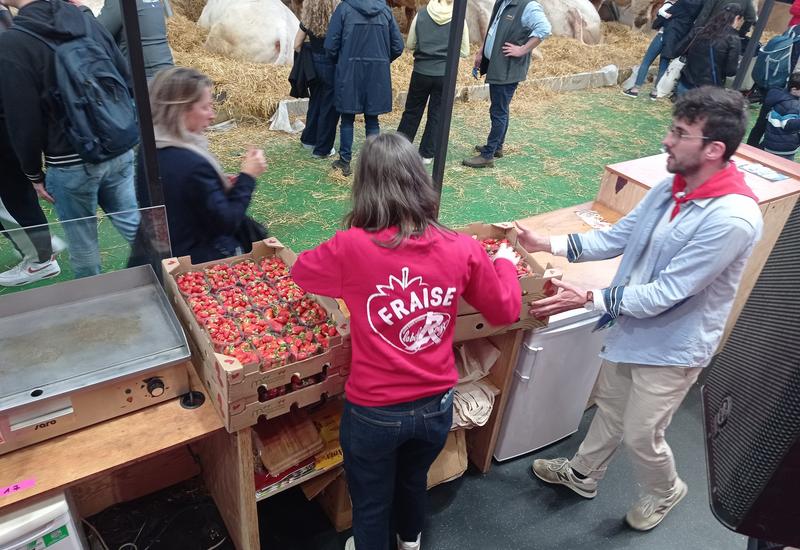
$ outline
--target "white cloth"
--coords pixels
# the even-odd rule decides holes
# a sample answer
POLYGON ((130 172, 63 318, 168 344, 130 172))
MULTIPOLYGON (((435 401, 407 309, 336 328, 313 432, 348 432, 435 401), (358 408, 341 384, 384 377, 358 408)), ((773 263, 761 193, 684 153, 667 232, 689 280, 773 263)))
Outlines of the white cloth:
POLYGON ((486 425, 492 412, 494 401, 494 393, 483 383, 479 381, 456 385, 453 401, 453 428, 469 428, 486 425))
POLYGON ((627 364, 604 361, 595 388, 594 397, 598 408, 587 434, 574 457, 570 461, 570 466, 578 473, 599 480, 603 478, 608 464, 621 443, 628 449, 638 482, 646 493, 656 495, 666 495, 674 485, 677 475, 673 454, 665 439, 665 433, 675 412, 696 380, 702 368, 670 367, 627 364))

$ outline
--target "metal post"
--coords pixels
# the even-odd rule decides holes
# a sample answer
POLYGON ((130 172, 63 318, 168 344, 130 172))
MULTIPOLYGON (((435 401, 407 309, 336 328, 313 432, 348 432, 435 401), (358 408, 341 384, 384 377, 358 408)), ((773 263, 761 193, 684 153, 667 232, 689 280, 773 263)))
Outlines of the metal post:
POLYGON ((138 16, 137 0, 120 0, 125 33, 139 123, 141 140, 138 152, 144 162, 138 164, 143 167, 147 185, 147 189, 139 189, 137 194, 143 204, 139 204, 140 208, 164 204, 163 192, 158 171, 157 156, 144 61, 138 16))
POLYGON ((455 96, 455 91, 460 55, 460 49, 465 19, 467 4, 467 0, 455 0, 449 35, 445 78, 442 96, 439 133, 437 141, 438 149, 434 161, 433 178, 437 191, 441 195, 449 137, 452 113, 455 96))
POLYGON ((742 83, 747 76, 747 72, 750 68, 750 64, 756 52, 757 47, 763 31, 767 24, 775 0, 765 0, 763 4, 753 31, 740 63, 739 69, 735 77, 732 87, 735 90, 740 90, 742 83))

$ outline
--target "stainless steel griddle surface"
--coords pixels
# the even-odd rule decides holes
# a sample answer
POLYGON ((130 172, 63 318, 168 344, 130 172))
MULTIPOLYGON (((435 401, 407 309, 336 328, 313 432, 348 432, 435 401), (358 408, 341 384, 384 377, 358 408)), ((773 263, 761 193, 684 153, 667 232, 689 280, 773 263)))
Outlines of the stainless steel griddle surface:
POLYGON ((186 339, 164 293, 149 265, 17 293, 0 298, 0 412, 120 378, 175 364, 190 357, 186 339))

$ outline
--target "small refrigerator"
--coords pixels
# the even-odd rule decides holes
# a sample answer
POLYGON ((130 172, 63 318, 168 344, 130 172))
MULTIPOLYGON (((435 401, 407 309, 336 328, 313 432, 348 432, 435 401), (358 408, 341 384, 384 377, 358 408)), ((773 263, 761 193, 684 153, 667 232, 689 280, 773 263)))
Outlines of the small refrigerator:
POLYGON ((85 550, 89 548, 85 541, 78 517, 65 494, 60 493, 0 517, 0 550, 85 550))
POLYGON ((566 437, 577 431, 598 374, 601 363, 599 356, 604 340, 604 331, 592 332, 600 317, 599 313, 580 309, 552 316, 547 327, 527 332, 520 352, 494 454, 496 460, 503 461, 529 453, 566 437))

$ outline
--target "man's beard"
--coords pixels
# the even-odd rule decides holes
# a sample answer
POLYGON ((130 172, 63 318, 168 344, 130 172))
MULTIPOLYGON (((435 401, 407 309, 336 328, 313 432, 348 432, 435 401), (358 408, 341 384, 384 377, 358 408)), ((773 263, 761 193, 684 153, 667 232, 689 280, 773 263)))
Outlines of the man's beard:
MULTIPOLYGON (((673 155, 671 163, 668 156, 667 163, 667 172, 674 174, 678 174, 684 177, 690 176, 694 174, 701 168, 701 162, 689 162, 685 161, 680 164, 673 155)), ((669 151, 666 152, 671 155, 669 151)))

